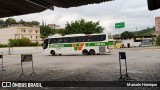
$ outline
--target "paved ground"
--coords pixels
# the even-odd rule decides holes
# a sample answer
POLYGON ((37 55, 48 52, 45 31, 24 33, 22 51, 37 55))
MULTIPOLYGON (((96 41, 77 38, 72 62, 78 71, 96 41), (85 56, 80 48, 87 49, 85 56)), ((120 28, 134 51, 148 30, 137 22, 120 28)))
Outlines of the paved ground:
POLYGON ((119 63, 118 59, 119 57, 118 52, 122 51, 126 52, 127 56, 128 70, 129 76, 133 79, 137 81, 144 81, 151 80, 155 81, 156 80, 160 80, 160 49, 158 48, 133 48, 129 49, 114 49, 112 53, 107 55, 86 56, 76 55, 78 56, 46 56, 41 53, 33 54, 34 63, 35 71, 38 76, 30 76, 28 75, 32 72, 31 63, 24 63, 24 73, 27 77, 26 79, 25 77, 19 78, 21 74, 21 70, 20 55, 5 55, 4 58, 4 66, 6 71, 0 71, 0 81, 57 81, 87 81, 117 81, 119 77, 119 63))

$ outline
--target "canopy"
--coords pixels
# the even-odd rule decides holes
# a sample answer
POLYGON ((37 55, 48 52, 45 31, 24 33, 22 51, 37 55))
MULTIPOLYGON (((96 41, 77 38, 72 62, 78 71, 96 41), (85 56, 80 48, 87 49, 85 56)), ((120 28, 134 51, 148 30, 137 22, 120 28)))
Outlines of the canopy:
POLYGON ((27 14, 41 12, 47 9, 53 9, 54 5, 56 7, 67 8, 72 7, 76 7, 89 4, 99 3, 107 1, 113 1, 111 0, 0 0, 0 18, 12 16, 27 14))

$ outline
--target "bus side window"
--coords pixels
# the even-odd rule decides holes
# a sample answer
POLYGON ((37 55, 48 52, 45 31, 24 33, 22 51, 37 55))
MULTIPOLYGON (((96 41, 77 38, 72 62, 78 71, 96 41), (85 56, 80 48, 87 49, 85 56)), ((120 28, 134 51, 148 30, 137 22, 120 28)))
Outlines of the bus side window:
POLYGON ((100 41, 102 41, 106 40, 106 35, 100 35, 100 41))
POLYGON ((73 42, 77 42, 76 37, 73 37, 73 42))
POLYGON ((86 42, 89 42, 90 40, 88 36, 86 36, 86 42))
POLYGON ((60 43, 60 38, 57 38, 57 43, 60 43))
POLYGON ((99 41, 99 35, 95 35, 94 37, 94 41, 99 41))
POLYGON ((58 43, 62 43, 63 42, 62 38, 59 38, 58 41, 58 43))
POLYGON ((74 42, 74 38, 72 37, 70 37, 70 43, 73 43, 74 42))
POLYGON ((49 43, 50 44, 57 43, 57 39, 55 38, 50 38, 49 43))
POLYGON ((54 43, 58 43, 58 39, 56 37, 54 40, 54 43))
POLYGON ((85 37, 81 36, 79 38, 79 42, 85 42, 85 37))
POLYGON ((75 37, 75 41, 78 42, 80 42, 80 38, 79 37, 75 37))
POLYGON ((67 39, 67 43, 70 43, 71 42, 71 38, 69 37, 67 38, 65 39, 67 39))
POLYGON ((86 39, 87 42, 90 42, 94 41, 93 36, 87 36, 86 39))
POLYGON ((82 42, 86 42, 86 38, 84 37, 82 37, 82 42))
POLYGON ((50 44, 54 43, 54 39, 52 38, 50 38, 49 43, 50 44))
POLYGON ((92 36, 94 35, 90 36, 90 40, 93 41, 94 41, 94 36, 92 36))
POLYGON ((74 37, 71 37, 71 43, 77 42, 76 38, 77 39, 78 38, 74 37))
POLYGON ((76 42, 80 42, 80 37, 75 37, 76 39, 75 38, 76 42))
POLYGON ((68 43, 68 38, 63 38, 63 43, 68 43))

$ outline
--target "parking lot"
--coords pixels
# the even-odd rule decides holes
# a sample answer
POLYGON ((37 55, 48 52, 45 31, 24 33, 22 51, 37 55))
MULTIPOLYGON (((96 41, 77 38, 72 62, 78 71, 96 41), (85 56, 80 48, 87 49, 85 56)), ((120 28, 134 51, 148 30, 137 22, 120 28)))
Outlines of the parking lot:
MULTIPOLYGON (((111 53, 106 55, 85 56, 80 55, 60 56, 47 56, 42 53, 34 53, 33 56, 34 67, 35 73, 39 76, 32 75, 31 77, 30 75, 32 72, 32 63, 23 63, 24 73, 27 77, 23 77, 19 78, 21 74, 21 59, 20 61, 21 56, 19 55, 4 55, 4 65, 5 71, 2 71, 2 68, 0 68, 0 80, 3 81, 117 81, 119 77, 119 52, 126 52, 127 57, 128 73, 131 78, 137 81, 151 81, 160 80, 160 50, 159 48, 134 48, 126 49, 128 48, 124 49, 113 49, 111 53)), ((125 68, 121 68, 124 70, 125 72, 125 68)))

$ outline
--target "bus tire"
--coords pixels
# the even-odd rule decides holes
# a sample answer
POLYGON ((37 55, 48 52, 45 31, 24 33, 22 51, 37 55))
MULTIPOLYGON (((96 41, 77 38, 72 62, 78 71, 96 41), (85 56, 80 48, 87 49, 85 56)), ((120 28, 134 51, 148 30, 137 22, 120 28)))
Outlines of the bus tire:
POLYGON ((88 55, 89 54, 88 50, 84 49, 82 52, 83 55, 88 55))
POLYGON ((55 51, 53 50, 52 49, 50 53, 53 55, 51 56, 55 56, 55 51))
POLYGON ((96 54, 94 49, 91 49, 89 52, 90 55, 95 55, 96 54))

